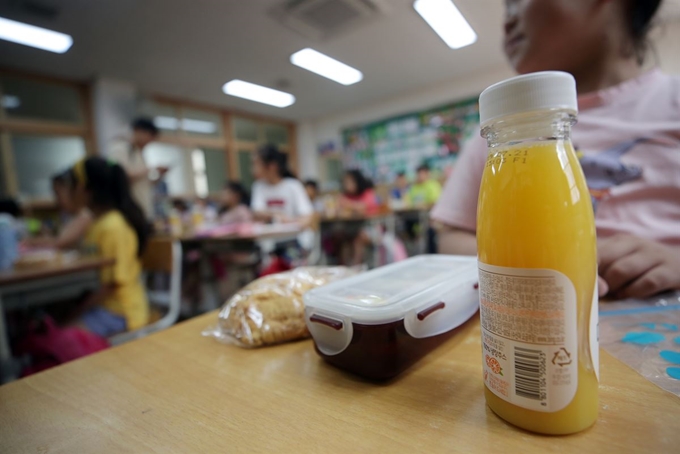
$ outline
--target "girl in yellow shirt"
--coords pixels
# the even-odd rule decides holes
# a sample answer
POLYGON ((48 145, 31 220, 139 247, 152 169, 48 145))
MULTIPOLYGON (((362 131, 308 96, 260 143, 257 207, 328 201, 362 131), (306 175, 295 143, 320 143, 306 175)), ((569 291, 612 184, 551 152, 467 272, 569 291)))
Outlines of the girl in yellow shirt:
POLYGON ((121 166, 98 157, 93 157, 79 161, 73 169, 77 191, 95 218, 85 237, 85 246, 96 250, 100 257, 115 259, 115 263, 102 271, 101 278, 102 286, 100 290, 91 295, 86 304, 87 309, 81 320, 83 325, 89 330, 103 337, 108 337, 119 332, 140 328, 148 323, 149 309, 146 294, 141 283, 141 266, 140 257, 149 234, 148 225, 141 209, 132 198, 128 177, 121 166))

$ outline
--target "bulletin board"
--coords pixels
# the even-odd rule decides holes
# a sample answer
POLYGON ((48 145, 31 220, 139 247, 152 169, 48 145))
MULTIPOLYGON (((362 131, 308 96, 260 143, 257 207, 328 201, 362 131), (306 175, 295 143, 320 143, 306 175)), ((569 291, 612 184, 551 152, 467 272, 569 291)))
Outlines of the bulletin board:
POLYGON ((392 182, 396 174, 403 171, 412 177, 420 164, 427 163, 437 173, 448 173, 454 166, 463 143, 476 133, 479 122, 478 98, 476 97, 424 111, 412 113, 357 127, 348 128, 342 131, 344 150, 344 164, 346 168, 361 170, 377 183, 392 182))

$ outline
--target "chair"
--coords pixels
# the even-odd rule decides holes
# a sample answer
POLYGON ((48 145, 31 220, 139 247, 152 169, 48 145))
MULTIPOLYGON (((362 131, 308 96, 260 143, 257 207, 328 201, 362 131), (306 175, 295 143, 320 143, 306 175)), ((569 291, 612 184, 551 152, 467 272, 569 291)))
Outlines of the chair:
POLYGON ((149 240, 142 258, 142 264, 145 274, 151 272, 166 273, 170 276, 169 291, 147 291, 149 303, 153 305, 167 306, 167 313, 160 319, 148 325, 136 330, 122 333, 109 338, 110 345, 118 345, 136 339, 172 326, 177 320, 180 314, 181 304, 181 282, 182 250, 180 242, 169 238, 156 237, 149 240))

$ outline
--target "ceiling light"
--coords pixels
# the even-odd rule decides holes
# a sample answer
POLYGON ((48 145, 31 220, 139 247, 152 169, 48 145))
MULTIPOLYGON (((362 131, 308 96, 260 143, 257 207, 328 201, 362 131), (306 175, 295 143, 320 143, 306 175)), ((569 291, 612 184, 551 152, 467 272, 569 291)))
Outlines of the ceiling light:
POLYGON ((477 39, 477 35, 451 0, 416 0, 414 4, 414 8, 420 15, 450 48, 457 49, 473 44, 477 39))
POLYGON ((57 53, 64 53, 72 46, 73 42, 72 37, 66 34, 23 23, 0 17, 0 38, 9 41, 57 53))
POLYGON ((176 130, 180 128, 185 131, 206 134, 212 134, 217 131, 217 127, 215 123, 209 121, 190 119, 185 118, 180 121, 177 118, 164 116, 156 116, 154 119, 154 123, 159 129, 176 130))
POLYGON ((291 105, 295 102, 295 97, 291 94, 277 90, 236 79, 229 82, 225 83, 222 89, 225 94, 250 100, 270 105, 281 108, 287 107, 291 105))
POLYGON ((0 104, 3 108, 7 109, 11 109, 18 108, 21 104, 21 102, 20 98, 14 95, 3 95, 0 99, 0 104))
POLYGON ((358 70, 313 49, 309 48, 305 48, 291 55, 290 59, 291 63, 305 69, 344 85, 351 85, 363 80, 363 74, 358 70))

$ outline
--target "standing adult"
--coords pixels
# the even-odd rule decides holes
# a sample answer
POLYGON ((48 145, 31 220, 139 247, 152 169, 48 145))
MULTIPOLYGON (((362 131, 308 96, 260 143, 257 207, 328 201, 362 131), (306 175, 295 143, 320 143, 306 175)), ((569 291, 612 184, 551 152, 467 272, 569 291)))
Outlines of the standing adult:
POLYGON ((147 220, 152 222, 154 214, 154 182, 167 172, 167 168, 162 167, 156 168, 153 176, 152 171, 147 165, 144 156, 144 149, 151 143, 157 139, 159 131, 151 119, 145 118, 138 118, 131 123, 132 131, 131 140, 117 143, 112 147, 109 157, 123 167, 127 174, 130 181, 132 195, 134 199, 140 206, 147 220))

